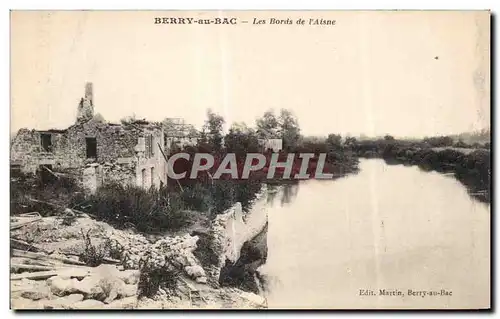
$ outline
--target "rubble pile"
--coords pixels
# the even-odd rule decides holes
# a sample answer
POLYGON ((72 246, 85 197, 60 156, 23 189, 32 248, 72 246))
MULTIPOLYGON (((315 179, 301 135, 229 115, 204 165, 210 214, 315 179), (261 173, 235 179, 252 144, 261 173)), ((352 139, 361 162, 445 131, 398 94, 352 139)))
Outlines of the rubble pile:
POLYGON ((66 268, 47 275, 47 280, 32 280, 33 276, 14 277, 11 281, 11 287, 13 308, 36 309, 78 309, 101 308, 113 308, 122 309, 126 303, 131 307, 137 304, 137 286, 139 278, 139 271, 135 270, 119 271, 115 265, 103 265, 93 268, 66 268))
POLYGON ((107 243, 106 249, 109 257, 118 261, 126 269, 138 269, 143 265, 153 267, 176 267, 182 270, 192 278, 202 282, 206 276, 199 262, 193 254, 199 237, 186 234, 184 236, 164 237, 153 243, 141 234, 137 234, 130 231, 118 230, 105 223, 96 221, 88 217, 77 218, 72 225, 65 226, 55 217, 37 218, 36 223, 28 224, 21 229, 11 231, 11 237, 37 246, 50 253, 71 254, 82 254, 84 249, 82 234, 89 234, 95 247, 107 243), (72 239, 77 240, 77 246, 68 251, 67 244, 72 239), (109 255, 110 252, 119 252, 120 256, 109 255), (53 243, 58 245, 50 245, 53 243))
POLYGON ((193 252, 197 247, 196 242, 198 241, 198 237, 187 234, 183 236, 173 237, 167 237, 159 240, 147 248, 147 249, 140 258, 141 267, 143 265, 149 269, 161 268, 165 268, 168 270, 181 269, 191 278, 200 283, 207 283, 207 275, 197 259, 193 254, 193 252))
MULTIPOLYGON (((116 229, 106 223, 97 221, 85 215, 73 216, 70 222, 59 216, 41 217, 38 213, 14 218, 11 222, 11 299, 13 309, 112 309, 137 308, 141 309, 184 308, 230 308, 236 304, 244 308, 257 308, 264 307, 263 298, 232 288, 221 288, 217 285, 211 286, 215 277, 214 269, 205 270, 193 253, 197 248, 198 237, 186 233, 176 236, 167 236, 150 239, 131 230, 116 229), (154 299, 139 297, 140 289, 141 272, 147 276, 148 271, 156 269, 174 271, 180 275, 175 280, 175 289, 168 292, 160 288, 154 299), (92 267, 82 256, 89 253, 85 243, 85 234, 96 251, 105 249, 98 266, 92 267)), ((215 220, 211 228, 221 259, 226 255, 223 243, 226 222, 223 217, 215 220)))

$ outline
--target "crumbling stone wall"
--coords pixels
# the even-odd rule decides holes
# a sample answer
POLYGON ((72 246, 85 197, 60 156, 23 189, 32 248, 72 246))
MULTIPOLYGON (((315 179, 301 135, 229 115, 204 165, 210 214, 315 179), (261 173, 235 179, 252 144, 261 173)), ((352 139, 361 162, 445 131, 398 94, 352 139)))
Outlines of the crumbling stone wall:
POLYGON ((77 168, 84 170, 84 183, 101 185, 104 180, 127 180, 138 186, 150 187, 152 185, 159 186, 161 182, 166 183, 166 162, 157 145, 164 145, 164 140, 162 128, 154 124, 146 123, 136 124, 132 123, 123 125, 111 124, 92 119, 86 122, 79 122, 63 131, 40 131, 23 129, 19 131, 13 142, 11 149, 11 161, 21 165, 21 169, 25 172, 35 172, 39 165, 48 164, 52 165, 54 169, 77 168), (87 166, 93 163, 101 165, 107 163, 120 165, 127 164, 127 169, 106 169, 102 172, 93 172, 87 166), (96 138, 96 158, 87 158, 87 145, 86 141, 87 137, 96 138), (44 151, 41 142, 41 134, 52 134, 52 148, 50 152, 44 151), (150 136, 151 151, 146 153, 145 140, 150 136), (90 182, 94 174, 98 182, 90 182), (143 181, 143 174, 149 182, 143 181), (130 173, 128 177, 123 176, 130 173))
POLYGON ((69 128, 67 136, 71 147, 67 149, 72 157, 78 158, 81 161, 78 166, 80 166, 85 162, 96 162, 100 163, 109 162, 121 157, 134 157, 135 153, 134 148, 137 143, 139 134, 138 130, 134 129, 128 129, 121 125, 112 124, 99 122, 92 119, 88 122, 76 124, 69 128), (97 142, 97 156, 94 160, 86 158, 86 151, 87 147, 86 142, 87 137, 95 138, 97 142))
POLYGON ((158 145, 163 146, 165 143, 164 138, 163 129, 155 126, 146 126, 139 137, 139 142, 135 148, 136 150, 138 159, 136 169, 136 177, 137 175, 136 185, 140 187, 148 188, 153 185, 158 188, 162 182, 166 186, 167 167, 167 163, 158 145), (152 135, 151 145, 152 149, 151 154, 149 154, 146 146, 146 140, 149 135, 152 135))
POLYGON ((189 146, 196 146, 198 143, 198 137, 194 136, 168 136, 167 134, 166 139, 165 147, 168 153, 169 153, 178 148, 179 149, 184 149, 189 146))
POLYGON ((211 238, 211 249, 215 252, 218 257, 218 263, 210 272, 210 277, 218 279, 221 271, 227 261, 233 264, 240 258, 240 254, 244 243, 254 238, 266 227, 268 220, 268 213, 269 205, 267 204, 269 194, 266 187, 264 186, 251 204, 252 209, 248 213, 244 213, 242 209, 241 203, 238 202, 228 209, 214 218, 211 224, 210 234, 211 238))
POLYGON ((70 160, 64 151, 68 146, 68 141, 63 131, 40 131, 24 129, 20 129, 11 146, 11 163, 21 164, 21 170, 24 172, 35 172, 39 165, 53 165, 54 168, 68 168, 72 167, 70 160), (52 151, 48 152, 44 151, 41 144, 41 134, 52 134, 52 151))
POLYGON ((136 176, 135 174, 136 162, 122 163, 113 163, 107 162, 103 164, 93 163, 88 165, 83 170, 83 186, 89 191, 93 193, 97 190, 97 188, 105 184, 114 183, 120 184, 124 186, 131 186, 136 185, 136 176))

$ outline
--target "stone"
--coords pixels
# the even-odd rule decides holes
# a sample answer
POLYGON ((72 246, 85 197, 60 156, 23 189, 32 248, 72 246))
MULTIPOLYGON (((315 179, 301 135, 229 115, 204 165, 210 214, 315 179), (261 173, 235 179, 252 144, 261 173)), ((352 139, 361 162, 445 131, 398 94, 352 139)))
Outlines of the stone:
MULTIPOLYGON (((119 277, 120 273, 116 268, 104 267, 100 267, 100 269, 92 273, 92 275, 85 278, 81 281, 76 283, 74 287, 76 291, 83 293, 86 297, 109 303, 120 296, 131 296, 137 293, 137 285, 128 285, 119 277)), ((132 272, 128 274, 132 277, 132 272)), ((129 277, 128 280, 132 280, 129 277)))
POLYGON ((88 298, 100 300, 105 298, 104 290, 100 287, 99 282, 99 278, 95 276, 88 276, 78 283, 76 287, 77 291, 82 293, 88 298))
POLYGON ((125 270, 119 272, 119 277, 127 284, 137 284, 139 280, 140 272, 139 270, 125 270))
POLYGON ((185 265, 186 261, 186 259, 182 256, 178 255, 180 256, 174 257, 176 258, 172 261, 177 265, 181 266, 185 265))
POLYGON ((263 305, 266 303, 266 299, 260 296, 253 293, 245 292, 246 291, 241 291, 239 294, 242 298, 251 302, 258 305, 263 305))
POLYGON ((123 297, 129 297, 137 295, 138 291, 138 286, 136 285, 124 285, 120 291, 119 290, 119 295, 123 297))
POLYGON ((57 276, 55 278, 53 277, 48 279, 52 279, 48 283, 50 287, 51 292, 56 295, 59 296, 64 296, 78 291, 77 287, 78 283, 78 279, 65 279, 61 277, 57 276))
POLYGON ((92 309, 103 308, 105 304, 103 302, 96 300, 92 299, 88 299, 76 303, 71 306, 71 309, 83 309, 81 310, 88 309, 92 309))
MULTIPOLYGON (((66 279, 73 278, 82 279, 87 276, 89 275, 89 270, 82 268, 78 268, 74 267, 76 268, 71 268, 65 269, 58 271, 58 273, 57 277, 63 278, 66 279)), ((49 278, 50 279, 54 277, 49 278)))
POLYGON ((50 294, 50 289, 46 282, 47 281, 39 280, 37 281, 24 278, 21 280, 11 281, 11 297, 12 299, 20 297, 24 299, 37 300, 48 298, 50 294))
POLYGON ((196 282, 199 283, 206 284, 207 282, 207 277, 201 276, 203 277, 198 277, 196 278, 196 282))
POLYGON ((204 269, 201 266, 197 265, 195 266, 186 266, 184 269, 188 275, 194 278, 205 276, 206 276, 204 269))
POLYGON ((191 255, 186 256, 187 264, 188 265, 197 265, 198 263, 196 259, 193 255, 189 254, 191 255))
POLYGON ((52 300, 49 300, 43 303, 45 309, 70 309, 70 307, 74 304, 83 300, 84 296, 81 294, 70 294, 70 295, 52 300))
POLYGON ((120 277, 120 272, 116 267, 115 265, 101 264, 93 269, 92 272, 93 275, 105 276, 120 277))
POLYGON ((24 291, 21 293, 21 297, 32 300, 37 300, 49 298, 50 291, 47 289, 44 289, 40 290, 32 290, 24 291))
POLYGON ((111 302, 119 296, 124 289, 125 285, 125 283, 120 279, 116 277, 102 277, 99 282, 99 285, 102 289, 103 290, 106 297, 103 301, 106 303, 110 303, 111 302))
POLYGON ((133 309, 137 307, 138 301, 137 297, 133 296, 134 297, 129 297, 117 300, 114 301, 104 306, 104 308, 109 309, 133 309))

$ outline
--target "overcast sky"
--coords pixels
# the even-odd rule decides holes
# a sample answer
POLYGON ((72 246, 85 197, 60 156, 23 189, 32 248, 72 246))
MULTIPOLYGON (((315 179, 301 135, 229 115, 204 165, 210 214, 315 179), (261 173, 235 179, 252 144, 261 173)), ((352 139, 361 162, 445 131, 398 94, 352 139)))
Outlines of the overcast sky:
POLYGON ((11 38, 11 131, 24 127, 43 129, 66 127, 74 123, 78 101, 83 95, 85 81, 93 81, 95 110, 107 120, 115 122, 134 113, 138 118, 159 121, 166 117, 182 117, 198 127, 204 122, 207 107, 224 116, 227 122, 242 121, 251 124, 268 109, 289 108, 296 114, 304 135, 325 135, 329 133, 410 136, 459 133, 490 127, 489 14, 485 12, 189 12, 131 12, 14 12, 11 16, 12 33, 11 38), (237 17, 251 23, 234 25, 154 25, 154 16, 237 17), (313 18, 336 19, 336 26, 252 25, 253 16, 260 19, 274 17, 284 19, 313 18))

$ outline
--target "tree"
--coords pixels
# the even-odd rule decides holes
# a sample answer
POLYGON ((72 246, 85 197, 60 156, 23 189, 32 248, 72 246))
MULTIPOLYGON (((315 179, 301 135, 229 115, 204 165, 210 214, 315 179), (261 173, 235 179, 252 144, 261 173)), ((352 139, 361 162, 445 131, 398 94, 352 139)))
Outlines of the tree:
POLYGON ((206 133, 208 145, 209 143, 214 151, 220 151, 222 148, 223 134, 223 126, 225 122, 222 116, 215 113, 210 109, 208 109, 207 114, 207 119, 202 130, 206 133))
POLYGON ((455 143, 454 147, 462 148, 466 148, 469 146, 461 139, 460 139, 455 143))
POLYGON ((252 129, 247 127, 245 123, 234 123, 229 130, 228 134, 224 137, 225 146, 228 152, 235 153, 237 157, 245 157, 247 153, 255 153, 259 151, 259 145, 257 136, 256 131, 252 129))
POLYGON ((283 140, 283 146, 285 149, 292 150, 296 148, 300 137, 300 129, 297 118, 295 116, 290 110, 285 109, 281 109, 280 114, 278 121, 279 125, 279 132, 283 140))
POLYGON ((385 135, 384 138, 385 141, 390 142, 391 142, 395 140, 393 136, 389 135, 385 135))
POLYGON ((273 110, 268 110, 270 111, 266 111, 262 117, 256 120, 257 132, 257 136, 262 139, 274 138, 278 138, 278 128, 279 124, 278 120, 274 114, 273 110))
POLYGON ((197 140, 197 145, 198 151, 203 152, 212 152, 212 148, 208 141, 207 132, 204 130, 206 129, 202 129, 197 140))
POLYGON ((346 146, 352 149, 352 148, 356 147, 357 143, 357 139, 354 137, 349 136, 347 137, 346 137, 344 142, 344 146, 346 146))
POLYGON ((340 148, 342 143, 341 142, 342 138, 341 135, 335 134, 329 134, 326 140, 326 144, 327 143, 329 149, 338 149, 340 148))
POLYGON ((452 138, 448 136, 435 136, 437 137, 432 137, 424 138, 424 140, 423 141, 428 143, 429 144, 433 147, 441 147, 452 146, 454 142, 452 138))

